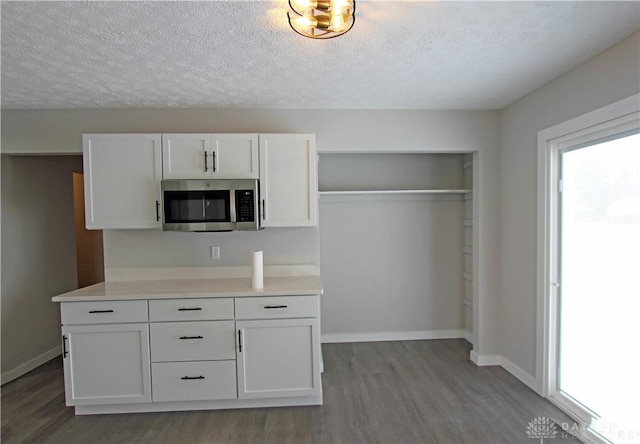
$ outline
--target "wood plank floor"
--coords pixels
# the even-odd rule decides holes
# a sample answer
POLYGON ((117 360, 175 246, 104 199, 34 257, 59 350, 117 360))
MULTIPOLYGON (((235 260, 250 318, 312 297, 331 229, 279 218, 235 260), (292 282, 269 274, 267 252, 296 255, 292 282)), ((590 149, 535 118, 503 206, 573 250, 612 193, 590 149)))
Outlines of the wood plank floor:
MULTIPOLYGON (((73 408, 65 407, 61 358, 55 359, 24 376, 3 386, 1 395, 2 443, 275 443, 345 443, 535 443, 527 434, 527 425, 536 417, 550 417, 569 422, 568 418, 547 401, 541 398, 500 367, 477 367, 468 360, 470 346, 465 340, 433 340, 366 343, 323 344, 325 371, 323 375, 324 405, 307 407, 85 416, 74 416, 73 408)), ((553 441, 579 442, 560 432, 553 441)))

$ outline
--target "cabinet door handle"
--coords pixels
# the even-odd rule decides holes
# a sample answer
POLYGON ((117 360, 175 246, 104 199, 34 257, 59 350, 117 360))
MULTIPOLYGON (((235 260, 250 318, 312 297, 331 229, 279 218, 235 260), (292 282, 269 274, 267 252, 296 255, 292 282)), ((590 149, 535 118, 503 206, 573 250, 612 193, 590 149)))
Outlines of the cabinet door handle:
POLYGON ((67 339, 68 339, 66 335, 63 335, 63 358, 67 358, 66 357, 69 353, 67 347, 67 339))
POLYGON ((242 350, 242 338, 241 334, 242 330, 240 328, 238 331, 238 343, 239 351, 241 354, 242 350))
POLYGON ((215 172, 217 171, 217 167, 216 162, 217 159, 215 151, 212 151, 212 171, 215 172))
POLYGON ((265 308, 263 309, 282 309, 287 308, 287 305, 268 305, 263 307, 265 308))
POLYGON ((187 307, 183 308, 179 308, 178 311, 200 311, 203 309, 200 307, 187 307))
POLYGON ((204 154, 204 171, 205 173, 208 172, 208 168, 207 163, 208 159, 208 155, 205 149, 204 154))
POLYGON ((262 219, 265 220, 266 216, 266 212, 265 199, 263 199, 262 202, 262 219))
POLYGON ((112 309, 108 309, 110 310, 92 310, 88 312, 91 314, 99 314, 108 313, 112 313, 115 311, 112 309))
POLYGON ((182 336, 179 338, 180 340, 195 339, 203 339, 203 336, 197 335, 199 336, 182 336))
POLYGON ((156 220, 159 221, 160 221, 160 217, 159 210, 160 204, 158 200, 156 200, 156 220))
POLYGON ((181 380, 200 380, 205 379, 205 377, 201 375, 199 376, 185 376, 181 377, 181 380))

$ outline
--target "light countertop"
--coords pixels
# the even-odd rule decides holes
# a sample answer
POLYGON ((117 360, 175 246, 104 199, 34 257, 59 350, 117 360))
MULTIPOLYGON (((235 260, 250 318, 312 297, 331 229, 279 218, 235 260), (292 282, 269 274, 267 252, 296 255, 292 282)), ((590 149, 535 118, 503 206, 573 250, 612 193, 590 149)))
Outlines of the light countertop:
POLYGON ((322 294, 323 290, 320 276, 288 276, 286 277, 264 277, 264 289, 254 290, 251 285, 251 278, 178 279, 162 280, 108 281, 96 284, 56 296, 52 298, 52 302, 69 302, 92 301, 150 299, 233 297, 303 295, 322 294))

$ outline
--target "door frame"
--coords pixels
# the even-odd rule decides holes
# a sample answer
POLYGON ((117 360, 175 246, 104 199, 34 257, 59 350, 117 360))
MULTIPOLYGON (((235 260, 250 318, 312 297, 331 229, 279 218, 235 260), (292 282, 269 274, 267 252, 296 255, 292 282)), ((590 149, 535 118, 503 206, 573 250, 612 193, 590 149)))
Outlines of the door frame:
POLYGON ((608 137, 640 128, 640 93, 625 99, 538 132, 538 164, 537 213, 537 263, 536 290, 537 298, 536 309, 537 313, 536 338, 536 381, 538 393, 551 401, 579 421, 586 422, 591 418, 591 412, 567 401, 565 396, 558 396, 556 375, 557 359, 557 317, 559 236, 559 179, 561 150, 603 140, 608 137))

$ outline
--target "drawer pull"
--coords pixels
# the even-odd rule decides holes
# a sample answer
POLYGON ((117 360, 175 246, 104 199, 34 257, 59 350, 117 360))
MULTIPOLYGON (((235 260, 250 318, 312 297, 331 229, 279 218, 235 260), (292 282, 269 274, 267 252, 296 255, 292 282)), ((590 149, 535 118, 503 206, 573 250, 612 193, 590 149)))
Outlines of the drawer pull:
POLYGON ((200 307, 193 307, 189 308, 179 308, 178 311, 200 311, 203 309, 200 307))
POLYGON ((203 336, 197 335, 199 336, 182 336, 178 339, 184 340, 189 339, 203 339, 203 336))
POLYGON ((108 313, 112 313, 115 311, 111 309, 109 310, 92 310, 88 312, 91 314, 95 314, 108 313))
POLYGON ((287 305, 267 305, 269 306, 264 306, 264 309, 280 309, 287 308, 287 305))
POLYGON ((185 376, 180 378, 182 379, 180 380, 201 380, 206 378, 203 376, 185 376))

